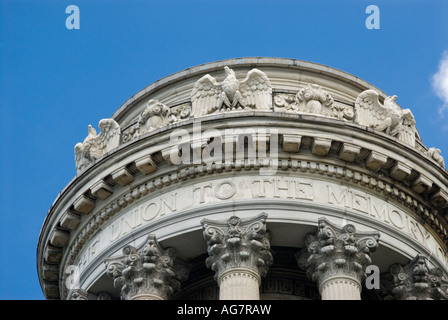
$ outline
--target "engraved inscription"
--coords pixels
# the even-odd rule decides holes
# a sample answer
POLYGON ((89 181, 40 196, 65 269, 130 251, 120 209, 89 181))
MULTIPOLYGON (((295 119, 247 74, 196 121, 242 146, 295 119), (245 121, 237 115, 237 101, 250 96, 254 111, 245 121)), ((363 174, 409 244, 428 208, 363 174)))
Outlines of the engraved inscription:
POLYGON ((81 251, 77 259, 77 263, 82 270, 86 266, 111 244, 157 220, 192 208, 242 200, 286 199, 325 205, 329 205, 366 216, 378 221, 410 236, 428 248, 439 260, 448 266, 448 254, 445 249, 425 227, 410 215, 393 204, 375 196, 347 186, 321 181, 295 177, 284 177, 258 176, 250 177, 235 177, 204 182, 181 187, 173 191, 130 206, 128 210, 117 216, 99 233, 92 238, 90 244, 81 251))

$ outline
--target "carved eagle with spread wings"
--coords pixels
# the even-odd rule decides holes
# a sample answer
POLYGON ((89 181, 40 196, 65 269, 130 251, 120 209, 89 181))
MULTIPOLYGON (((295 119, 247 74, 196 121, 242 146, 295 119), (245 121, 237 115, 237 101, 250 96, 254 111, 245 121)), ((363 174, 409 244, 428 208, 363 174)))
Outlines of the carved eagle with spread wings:
POLYGON ((269 79, 265 73, 255 68, 249 71, 245 79, 241 81, 237 79, 234 71, 226 66, 224 67, 227 76, 222 82, 218 82, 214 77, 208 74, 199 79, 195 84, 191 94, 192 108, 192 113, 194 117, 198 117, 212 113, 218 110, 234 110, 251 108, 255 108, 261 110, 270 110, 272 107, 272 87, 269 79))
POLYGON ((369 89, 360 93, 355 102, 355 123, 372 128, 390 135, 395 136, 400 140, 412 145, 415 145, 415 119, 410 109, 403 109, 395 103, 397 96, 395 95, 384 98, 384 104, 381 104, 379 100, 379 94, 374 90, 369 89))
POLYGON ((84 168, 97 159, 101 158, 105 154, 118 146, 120 142, 120 126, 114 119, 102 119, 99 123, 100 132, 97 136, 96 130, 90 125, 88 127, 88 136, 84 139, 83 143, 77 143, 74 148, 75 152, 75 159, 77 172, 80 172, 84 168))

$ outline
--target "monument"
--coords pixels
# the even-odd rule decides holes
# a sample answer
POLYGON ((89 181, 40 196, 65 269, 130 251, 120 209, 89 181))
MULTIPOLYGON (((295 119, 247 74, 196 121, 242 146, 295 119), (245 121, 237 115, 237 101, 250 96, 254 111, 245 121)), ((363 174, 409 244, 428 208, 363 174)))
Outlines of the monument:
POLYGON ((54 201, 42 226, 37 251, 37 266, 40 283, 46 299, 136 299, 157 300, 166 299, 233 300, 322 299, 327 300, 448 299, 448 176, 441 149, 423 144, 417 129, 418 121, 409 108, 400 107, 398 97, 387 94, 365 81, 339 70, 318 64, 283 58, 239 58, 204 64, 181 71, 157 81, 135 94, 108 118, 99 119, 99 131, 86 123, 87 133, 74 148, 76 175, 54 201))

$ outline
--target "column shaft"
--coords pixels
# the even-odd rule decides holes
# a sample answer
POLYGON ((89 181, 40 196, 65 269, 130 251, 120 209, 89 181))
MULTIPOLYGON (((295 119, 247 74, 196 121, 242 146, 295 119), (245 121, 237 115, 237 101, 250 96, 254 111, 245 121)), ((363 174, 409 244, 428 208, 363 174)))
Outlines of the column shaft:
POLYGON ((319 288, 322 300, 361 300, 360 293, 362 289, 358 281, 347 277, 334 277, 329 279, 328 279, 320 285, 320 288, 319 288))
POLYGON ((218 282, 220 290, 219 300, 260 300, 259 288, 261 281, 260 277, 253 271, 249 269, 239 268, 233 268, 224 272, 219 279, 218 282))

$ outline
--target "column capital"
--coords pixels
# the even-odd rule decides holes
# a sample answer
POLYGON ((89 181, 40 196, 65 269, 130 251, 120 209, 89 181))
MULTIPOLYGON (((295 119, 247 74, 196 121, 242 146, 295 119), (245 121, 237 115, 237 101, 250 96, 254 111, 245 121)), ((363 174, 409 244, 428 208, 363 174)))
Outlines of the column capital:
POLYGON ((71 299, 69 300, 89 300, 88 297, 88 292, 85 290, 79 288, 75 288, 77 289, 74 289, 71 295, 71 299))
POLYGON ((114 278, 114 287, 121 289, 121 297, 124 300, 141 299, 168 299, 174 292, 180 288, 180 283, 185 280, 188 276, 189 271, 187 266, 176 261, 176 250, 172 248, 163 249, 159 244, 154 235, 148 235, 142 250, 129 245, 123 248, 121 256, 105 259, 107 270, 107 274, 114 278))
POLYGON ((424 255, 419 254, 405 265, 395 264, 390 267, 391 285, 389 290, 391 294, 385 299, 407 300, 448 300, 448 280, 443 274, 441 269, 430 266, 428 258, 424 255))
POLYGON ((227 270, 237 268, 249 269, 254 271, 260 278, 266 275, 273 260, 270 250, 270 235, 266 228, 267 214, 261 214, 249 219, 243 220, 236 216, 232 216, 228 220, 217 221, 206 219, 202 220, 203 234, 207 242, 209 256, 206 260, 206 266, 215 272, 215 278, 218 282, 222 274, 227 270))
POLYGON ((361 288, 361 282, 365 276, 365 270, 366 266, 371 264, 370 254, 377 249, 380 235, 379 232, 361 232, 356 230, 355 226, 351 224, 347 224, 342 227, 334 225, 324 218, 318 219, 318 231, 314 234, 307 234, 305 238, 306 250, 305 252, 296 256, 298 264, 301 268, 306 270, 307 274, 313 281, 317 282, 320 289, 328 280, 338 278, 349 278, 356 282, 361 288))

